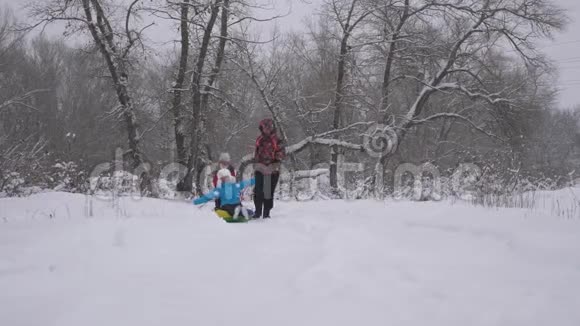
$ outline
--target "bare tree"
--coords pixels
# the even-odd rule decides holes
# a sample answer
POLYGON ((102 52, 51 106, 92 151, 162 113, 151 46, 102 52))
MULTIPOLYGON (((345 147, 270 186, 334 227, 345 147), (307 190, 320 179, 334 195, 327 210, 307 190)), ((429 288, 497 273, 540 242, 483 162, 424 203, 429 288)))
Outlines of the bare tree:
MULTIPOLYGON (((126 10, 123 27, 114 29, 118 24, 110 20, 112 16, 106 2, 99 0, 87 0, 59 1, 55 0, 34 4, 31 8, 31 13, 40 21, 32 27, 40 26, 58 21, 65 21, 75 26, 71 31, 88 30, 95 45, 105 61, 111 80, 112 85, 116 93, 119 105, 115 112, 124 119, 128 138, 129 150, 126 154, 130 157, 134 169, 144 166, 145 160, 140 141, 139 126, 136 115, 133 101, 129 87, 130 65, 130 55, 134 47, 141 42, 141 35, 146 26, 139 30, 131 29, 134 8, 139 4, 140 0, 133 0, 126 10)), ((142 191, 149 186, 150 180, 149 172, 145 168, 140 176, 142 181, 142 191)))
MULTIPOLYGON (((363 1, 355 0, 346 1, 340 0, 332 0, 326 4, 330 9, 334 18, 339 25, 341 30, 339 55, 337 65, 336 87, 333 102, 333 128, 336 130, 342 127, 341 118, 344 108, 345 86, 347 57, 352 47, 349 43, 353 33, 360 23, 368 16, 372 13, 372 9, 368 8, 363 1)), ((339 146, 332 146, 331 152, 330 169, 330 186, 338 194, 338 168, 339 146)))
POLYGON ((218 16, 221 0, 211 1, 210 9, 210 17, 203 27, 202 34, 202 39, 195 61, 191 78, 192 125, 190 130, 191 140, 187 165, 187 173, 185 177, 179 184, 178 189, 182 191, 192 191, 193 178, 197 173, 197 168, 203 166, 203 161, 201 157, 201 138, 204 131, 202 117, 203 110, 202 105, 202 93, 204 88, 203 81, 203 75, 209 50, 213 29, 218 16))
POLYGON ((398 126, 403 131, 412 125, 416 125, 434 119, 443 118, 445 114, 418 119, 431 96, 439 92, 456 92, 472 99, 481 100, 490 104, 509 103, 509 88, 495 92, 481 79, 483 72, 476 63, 480 60, 478 54, 491 51, 489 44, 500 46, 502 41, 512 46, 516 53, 529 65, 541 64, 541 56, 533 53, 534 45, 533 40, 538 37, 549 33, 562 27, 564 21, 561 11, 548 3, 528 0, 520 1, 499 2, 488 0, 482 2, 476 1, 459 7, 450 2, 437 3, 435 10, 443 10, 445 19, 452 19, 456 17, 451 25, 450 35, 458 35, 447 41, 450 46, 445 59, 434 74, 421 80, 410 76, 403 76, 415 80, 423 86, 413 103, 408 109, 398 126), (458 81, 457 74, 465 78, 469 82, 458 81), (465 32, 457 33, 460 29, 465 32))
POLYGON ((172 105, 174 128, 175 141, 177 158, 177 162, 185 166, 187 163, 187 151, 185 143, 185 121, 182 99, 185 86, 186 73, 187 71, 190 46, 190 29, 189 22, 190 0, 185 0, 179 5, 180 9, 180 31, 181 37, 180 44, 181 48, 179 56, 179 63, 177 75, 174 82, 172 91, 173 93, 172 105))
MULTIPOLYGON (((92 51, 79 51, 61 41, 38 39, 28 44, 17 40, 21 35, 0 33, 0 153, 14 153, 28 149, 40 155, 39 147, 56 158, 94 162, 119 143, 119 131, 126 132, 129 144, 128 160, 133 168, 145 163, 144 155, 160 164, 164 154, 177 148, 177 161, 188 166, 188 175, 179 183, 179 190, 192 191, 193 179, 210 160, 216 147, 227 147, 237 158, 250 152, 255 131, 249 128, 260 115, 272 116, 281 132, 295 171, 330 161, 330 179, 334 195, 338 192, 340 158, 388 169, 400 162, 429 162, 450 167, 462 160, 494 162, 518 171, 538 169, 564 171, 574 156, 568 116, 546 114, 555 95, 548 79, 549 63, 535 47, 537 41, 562 27, 566 17, 549 0, 326 0, 319 19, 309 26, 309 33, 286 35, 276 30, 270 41, 249 35, 248 25, 267 20, 254 17, 257 8, 253 2, 224 0, 143 1, 133 0, 121 3, 110 0, 38 1, 31 9, 39 26, 57 21, 65 21, 68 35, 87 35, 92 51), (177 61, 170 63, 152 61, 143 69, 135 69, 145 46, 142 33, 149 22, 139 20, 144 9, 156 19, 170 19, 180 29, 173 37, 178 41, 177 61), (382 152, 380 157, 360 154, 370 150, 363 141, 382 132, 397 133, 397 152, 382 152), (372 125, 381 125, 384 129, 366 135, 372 125), (558 125, 566 126, 560 133, 548 131, 558 125), (113 133, 114 121, 125 125, 113 133), (103 115, 101 107, 115 107, 103 115), (78 135, 74 143, 67 134, 78 135), (229 133, 224 143, 219 135, 229 133), (103 85, 113 85, 103 92, 103 85)), ((366 187, 373 186, 370 168, 364 171, 366 187)))
MULTIPOLYGON (((427 116, 422 117, 430 102, 435 96, 446 97, 462 96, 469 100, 484 103, 473 108, 482 108, 486 111, 492 111, 491 107, 513 108, 516 102, 514 95, 522 85, 509 85, 502 89, 497 89, 498 84, 490 81, 495 77, 489 73, 489 57, 495 51, 511 47, 528 67, 537 67, 543 64, 542 56, 535 51, 534 41, 562 27, 565 21, 562 11, 549 2, 528 0, 486 1, 429 1, 415 2, 405 1, 402 6, 392 2, 389 7, 382 8, 377 15, 388 35, 385 41, 387 47, 384 57, 384 75, 381 87, 382 93, 379 110, 382 114, 379 123, 391 123, 398 135, 398 141, 402 142, 406 135, 412 128, 438 120, 455 120, 465 124, 487 136, 499 139, 491 130, 485 130, 466 115, 444 109, 427 116), (395 110, 391 106, 391 92, 395 82, 419 88, 407 108, 395 110), (408 74, 414 70, 416 75, 408 74), (395 67, 399 71, 395 76, 395 67), (439 30, 433 29, 434 24, 439 30)), ((390 153, 386 153, 380 160, 384 164, 390 153)))

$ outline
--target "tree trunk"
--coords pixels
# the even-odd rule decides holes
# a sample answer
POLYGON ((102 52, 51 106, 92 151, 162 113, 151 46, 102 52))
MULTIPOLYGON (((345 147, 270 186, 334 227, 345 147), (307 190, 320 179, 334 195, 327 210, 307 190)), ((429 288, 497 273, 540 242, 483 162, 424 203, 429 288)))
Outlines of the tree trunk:
MULTIPOLYGON (((184 118, 182 115, 182 96, 187 68, 189 51, 189 26, 188 22, 189 16, 189 0, 184 0, 181 5, 181 23, 180 27, 181 35, 181 49, 179 67, 173 91, 172 109, 174 120, 174 128, 177 162, 178 163, 184 166, 187 164, 187 151, 185 145, 185 135, 184 118)), ((187 190, 182 181, 180 181, 177 186, 177 191, 185 191, 187 190)))
MULTIPOLYGON (((358 24, 362 22, 364 18, 371 14, 374 11, 368 10, 363 12, 356 18, 355 11, 358 1, 356 0, 352 0, 347 16, 343 25, 339 14, 337 17, 338 21, 342 27, 343 34, 342 35, 340 50, 340 55, 338 61, 338 70, 337 79, 334 102, 334 108, 333 127, 335 131, 341 127, 341 118, 343 114, 344 89, 344 83, 346 72, 346 58, 350 51, 348 44, 348 42, 352 33, 358 24)), ((338 186, 338 161, 340 153, 340 147, 334 144, 331 148, 330 179, 331 190, 337 195, 339 195, 338 186)))
POLYGON ((202 100, 202 107, 206 108, 209 100, 209 93, 214 85, 221 70, 221 67, 225 57, 225 49, 227 41, 228 34, 228 30, 229 8, 230 0, 224 0, 222 7, 221 20, 220 35, 220 39, 218 49, 214 66, 208 80, 202 100))
MULTIPOLYGON (((343 89, 345 74, 346 57, 348 54, 348 40, 350 35, 348 23, 346 24, 341 43, 340 54, 338 62, 338 71, 334 102, 334 108, 333 127, 335 130, 340 128, 341 124, 341 119, 343 100, 344 100, 343 89)), ((334 193, 338 195, 338 159, 340 152, 339 146, 332 146, 331 151, 330 174, 330 185, 334 193)))
MULTIPOLYGON (((409 16, 409 10, 410 2, 409 0, 405 0, 405 7, 403 13, 399 22, 389 41, 389 48, 386 59, 382 86, 381 89, 381 96, 382 94, 379 110, 379 117, 382 112, 382 117, 379 121, 383 124, 387 124, 390 119, 389 109, 390 103, 390 93, 393 65, 398 43, 401 32, 409 16)), ((383 193, 389 177, 384 171, 388 161, 388 157, 390 153, 384 153, 379 159, 376 169, 382 169, 381 173, 378 173, 375 183, 375 187, 378 187, 379 191, 383 193)))
POLYGON ((434 156, 434 160, 438 166, 441 162, 441 161, 442 150, 444 147, 442 143, 447 141, 450 132, 452 128, 454 120, 450 119, 444 119, 435 145, 434 156))
MULTIPOLYGON (((220 38, 214 65, 208 78, 208 81, 204 88, 204 92, 202 95, 202 100, 201 107, 203 112, 207 112, 209 100, 211 90, 215 87, 217 79, 221 70, 221 68, 225 58, 225 49, 227 44, 229 11, 230 0, 223 0, 221 15, 220 38)), ((209 141, 207 133, 203 133, 201 138, 202 146, 207 149, 208 158, 211 159, 209 141)), ((202 115, 202 124, 210 129, 213 127, 208 125, 207 113, 206 115, 202 115)))
POLYGON ((83 0, 83 6, 86 18, 89 23, 87 25, 94 40, 105 60, 120 104, 122 108, 122 114, 125 122, 128 135, 129 146, 133 169, 140 169, 142 172, 140 176, 141 182, 141 192, 145 191, 145 188, 151 189, 149 172, 144 167, 144 160, 140 144, 139 128, 132 100, 128 88, 128 75, 124 68, 123 58, 120 58, 114 46, 113 35, 110 24, 101 7, 100 3, 96 0, 83 0), (91 5, 92 4, 96 14, 96 24, 94 21, 91 5), (114 58, 118 58, 118 62, 115 62, 114 58))
MULTIPOLYGON (((190 153, 187 166, 187 174, 184 180, 183 190, 192 191, 193 180, 194 174, 197 175, 198 168, 202 165, 203 161, 201 156, 202 152, 202 144, 200 140, 205 130, 202 117, 204 113, 202 106, 202 76, 203 70, 207 56, 212 31, 216 21, 219 10, 219 1, 211 5, 211 15, 205 29, 195 68, 192 75, 191 89, 192 105, 192 119, 191 140, 190 153)), ((196 181, 197 192, 201 191, 201 185, 196 181)))

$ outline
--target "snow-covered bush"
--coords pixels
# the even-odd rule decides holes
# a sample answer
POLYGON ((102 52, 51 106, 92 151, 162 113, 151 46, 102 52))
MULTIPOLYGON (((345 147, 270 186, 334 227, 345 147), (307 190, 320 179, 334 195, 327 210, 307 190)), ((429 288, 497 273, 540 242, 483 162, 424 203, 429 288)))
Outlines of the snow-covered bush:
POLYGON ((84 192, 86 189, 85 179, 86 181, 86 173, 80 170, 78 165, 74 162, 58 162, 52 166, 50 175, 48 176, 50 182, 51 188, 56 191, 75 192, 84 192))
POLYGON ((139 181, 139 177, 126 171, 116 171, 111 174, 106 174, 91 178, 89 181, 89 191, 93 194, 102 194, 106 195, 110 194, 125 195, 131 195, 140 194, 139 181))
POLYGON ((292 173, 288 172, 281 175, 280 183, 277 191, 275 195, 277 199, 284 200, 295 200, 302 201, 318 199, 327 199, 328 197, 327 189, 329 189, 328 175, 330 171, 327 169, 316 169, 312 170, 295 171, 292 173))
POLYGON ((0 197, 5 197, 18 196, 21 192, 21 187, 24 185, 25 181, 22 177, 19 172, 8 172, 2 174, 0 180, 0 197))
POLYGON ((157 181, 158 188, 157 190, 159 198, 168 199, 172 199, 176 197, 176 193, 177 183, 175 180, 159 179, 157 181))
POLYGON ((426 173, 423 173, 418 177, 409 172, 401 174, 400 180, 395 181, 399 184, 394 185, 393 199, 402 200, 425 201, 433 200, 437 201, 442 199, 441 188, 441 179, 439 176, 426 173))

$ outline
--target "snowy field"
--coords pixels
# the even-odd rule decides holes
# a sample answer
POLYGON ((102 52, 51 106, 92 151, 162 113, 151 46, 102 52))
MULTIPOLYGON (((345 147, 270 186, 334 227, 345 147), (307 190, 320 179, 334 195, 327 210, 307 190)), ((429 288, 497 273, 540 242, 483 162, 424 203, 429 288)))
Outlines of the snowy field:
POLYGON ((271 220, 239 224, 227 224, 214 217, 209 206, 199 209, 187 203, 149 199, 138 201, 123 198, 115 205, 73 194, 45 193, 26 198, 0 199, 0 326, 81 326, 212 325, 267 326, 330 325, 380 325, 447 326, 500 325, 511 326, 580 325, 580 219, 555 216, 541 210, 475 208, 465 204, 358 201, 278 202, 271 220))

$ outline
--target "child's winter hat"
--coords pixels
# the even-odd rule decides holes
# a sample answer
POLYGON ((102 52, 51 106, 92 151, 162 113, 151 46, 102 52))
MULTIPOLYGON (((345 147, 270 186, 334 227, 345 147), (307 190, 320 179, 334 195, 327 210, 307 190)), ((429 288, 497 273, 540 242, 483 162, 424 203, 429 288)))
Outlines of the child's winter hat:
POLYGON ((220 169, 217 173, 217 177, 221 180, 222 178, 226 178, 231 179, 232 175, 229 169, 225 168, 224 169, 220 169))
POLYGON ((219 158, 219 162, 231 162, 229 153, 225 152, 224 152, 220 154, 219 158))

